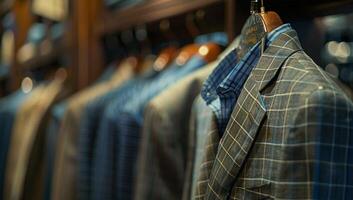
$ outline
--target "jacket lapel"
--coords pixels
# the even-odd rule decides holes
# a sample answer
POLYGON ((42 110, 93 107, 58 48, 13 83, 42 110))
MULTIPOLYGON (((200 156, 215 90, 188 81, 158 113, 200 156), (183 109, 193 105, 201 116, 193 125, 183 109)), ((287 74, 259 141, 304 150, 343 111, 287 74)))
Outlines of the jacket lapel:
POLYGON ((266 50, 261 57, 258 64, 254 69, 246 82, 229 121, 224 135, 221 139, 216 158, 211 173, 206 196, 206 199, 226 199, 238 175, 255 140, 264 118, 266 117, 266 110, 267 106, 260 92, 276 77, 279 72, 282 65, 290 55, 301 50, 301 47, 295 31, 293 30, 281 34, 276 38, 266 50))

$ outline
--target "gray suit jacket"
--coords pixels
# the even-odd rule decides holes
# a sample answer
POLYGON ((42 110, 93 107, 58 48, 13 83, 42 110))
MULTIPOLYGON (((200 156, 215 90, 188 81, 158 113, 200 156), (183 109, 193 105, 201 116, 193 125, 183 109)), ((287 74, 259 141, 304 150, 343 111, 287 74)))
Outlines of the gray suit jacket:
POLYGON ((188 76, 163 92, 151 101, 145 109, 143 134, 138 161, 138 168, 136 180, 135 195, 135 200, 152 199, 181 199, 184 181, 187 155, 188 134, 188 125, 192 103, 195 98, 200 91, 204 81, 216 66, 216 62, 213 62, 202 69, 188 76))
POLYGON ((353 194, 353 104, 331 78, 303 52, 295 31, 293 30, 282 34, 268 47, 261 57, 259 63, 248 79, 236 104, 225 132, 219 143, 208 150, 216 153, 208 153, 204 160, 206 164, 202 170, 194 197, 200 199, 343 199, 352 198, 353 194))

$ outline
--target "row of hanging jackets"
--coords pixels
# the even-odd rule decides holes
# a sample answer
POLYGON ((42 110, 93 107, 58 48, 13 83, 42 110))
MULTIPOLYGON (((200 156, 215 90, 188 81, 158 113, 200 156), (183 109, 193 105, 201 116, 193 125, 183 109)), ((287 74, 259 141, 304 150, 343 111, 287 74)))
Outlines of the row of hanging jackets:
POLYGON ((144 69, 137 76, 133 67, 135 60, 127 59, 120 63, 118 69, 110 69, 93 85, 63 100, 59 92, 65 87, 61 80, 40 84, 29 94, 16 93, 0 101, 2 143, 1 172, 2 196, 4 200, 31 199, 75 200, 98 199, 277 199, 348 199, 353 197, 353 131, 353 103, 332 77, 326 74, 303 50, 295 30, 287 23, 266 34, 265 44, 257 43, 239 58, 239 38, 233 42, 213 61, 204 55, 208 54, 207 42, 222 43, 225 37, 218 34, 199 37, 196 41, 201 44, 195 53, 187 59, 179 54, 163 72, 149 67, 156 63, 155 57, 149 56, 144 59, 144 69))

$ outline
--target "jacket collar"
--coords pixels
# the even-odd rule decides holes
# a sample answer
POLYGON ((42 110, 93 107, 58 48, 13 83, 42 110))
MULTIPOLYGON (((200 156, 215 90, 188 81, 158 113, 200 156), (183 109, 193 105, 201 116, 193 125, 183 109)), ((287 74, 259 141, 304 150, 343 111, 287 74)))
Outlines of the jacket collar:
POLYGON ((261 57, 258 64, 252 72, 251 76, 259 85, 259 90, 260 92, 271 82, 278 72, 283 64, 287 59, 289 57, 296 52, 302 50, 302 48, 295 30, 291 29, 291 30, 280 34, 269 46, 265 51, 261 57))

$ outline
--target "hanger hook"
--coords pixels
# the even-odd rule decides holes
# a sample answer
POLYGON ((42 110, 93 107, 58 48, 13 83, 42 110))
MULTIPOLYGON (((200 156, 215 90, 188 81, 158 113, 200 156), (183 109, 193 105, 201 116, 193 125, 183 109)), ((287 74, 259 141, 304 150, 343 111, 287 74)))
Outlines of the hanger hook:
POLYGON ((261 4, 260 11, 261 13, 265 13, 265 8, 263 0, 261 0, 261 4))

